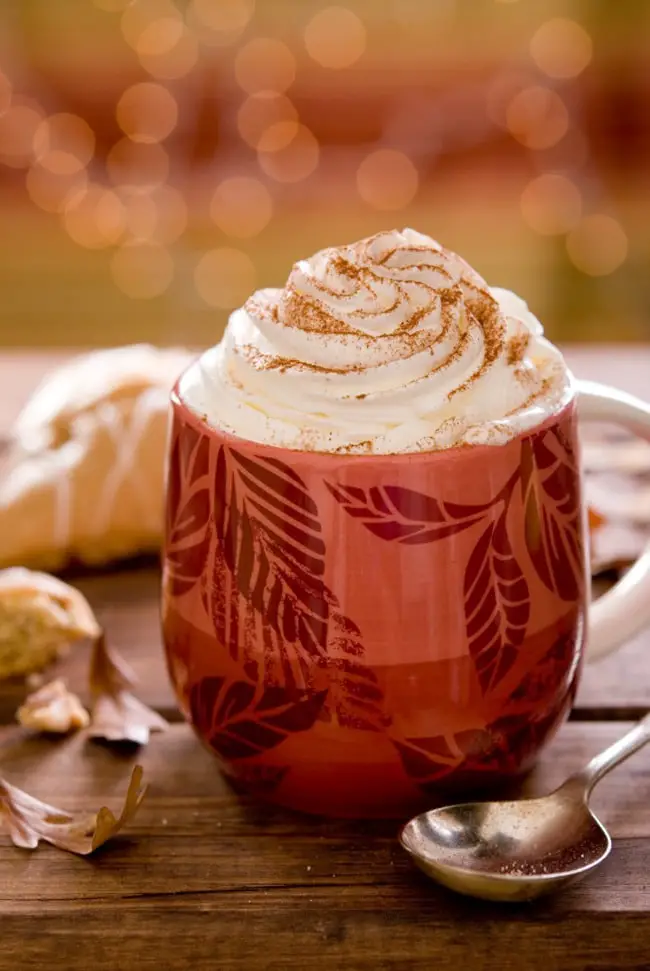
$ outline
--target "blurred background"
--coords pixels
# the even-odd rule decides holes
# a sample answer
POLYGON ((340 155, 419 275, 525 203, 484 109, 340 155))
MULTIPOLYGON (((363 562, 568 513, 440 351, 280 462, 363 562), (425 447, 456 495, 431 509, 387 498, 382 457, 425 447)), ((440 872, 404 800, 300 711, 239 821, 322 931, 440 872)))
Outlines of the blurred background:
POLYGON ((524 295, 555 341, 645 340, 650 338, 650 180, 650 73, 647 68, 650 4, 590 0, 345 0, 333 6, 325 0, 1 0, 0 13, 0 346, 89 346, 144 341, 208 345, 219 339, 229 312, 256 287, 283 284, 292 262, 326 245, 351 241, 384 228, 413 226, 463 254, 492 284, 510 287, 524 295))

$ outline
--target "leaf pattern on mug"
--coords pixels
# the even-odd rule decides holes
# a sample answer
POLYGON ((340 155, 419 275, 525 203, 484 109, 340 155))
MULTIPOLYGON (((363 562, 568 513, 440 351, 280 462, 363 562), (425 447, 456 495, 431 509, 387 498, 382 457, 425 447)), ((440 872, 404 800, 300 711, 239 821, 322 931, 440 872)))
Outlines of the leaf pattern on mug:
POLYGON ((484 695, 499 683, 515 662, 525 637, 530 615, 530 592, 523 570, 514 554, 508 534, 506 507, 498 519, 489 523, 480 535, 466 566, 464 581, 464 603, 466 630, 470 652, 484 695))
POLYGON ((235 661, 243 661, 245 673, 253 680, 265 679, 292 689, 311 689, 326 682, 329 686, 328 713, 346 727, 377 730, 385 723, 382 705, 383 698, 374 672, 363 664, 362 634, 354 622, 341 614, 336 596, 323 581, 326 552, 317 508, 301 477, 284 462, 266 457, 252 458, 232 448, 221 447, 217 459, 214 495, 214 515, 218 546, 213 564, 212 613, 216 633, 235 661))
POLYGON ((585 582, 585 567, 582 555, 582 529, 578 473, 573 445, 561 429, 552 427, 543 435, 532 436, 522 442, 521 465, 522 494, 525 513, 525 535, 528 552, 539 579, 551 591, 567 602, 574 601, 582 595, 585 582))
POLYGON ((437 792, 447 784, 455 786, 469 783, 476 785, 483 774, 492 775, 513 776, 528 765, 562 719, 571 699, 567 697, 540 715, 536 706, 527 706, 525 711, 505 714, 482 729, 478 728, 426 738, 409 738, 394 742, 406 773, 422 790, 437 792))
POLYGON ((281 687, 263 687, 244 681, 230 681, 223 677, 215 676, 205 678, 191 686, 189 704, 194 725, 217 753, 226 760, 250 758, 277 747, 291 734, 307 731, 313 726, 325 702, 327 691, 315 692, 289 692, 281 687))
POLYGON ((440 540, 465 530, 479 522, 487 511, 503 497, 501 493, 485 504, 473 505, 444 502, 414 490, 394 485, 378 486, 365 490, 357 487, 326 482, 327 488, 349 516, 359 520, 366 529, 381 539, 398 542, 405 545, 420 545, 440 540))
POLYGON ((469 755, 483 751, 491 746, 492 740, 488 732, 480 729, 473 729, 455 733, 443 734, 428 738, 409 738, 393 741, 407 775, 426 791, 430 787, 436 789, 449 776, 456 773, 467 761, 469 755))
POLYGON ((208 557, 210 545, 210 531, 208 527, 211 506, 209 482, 209 440, 190 426, 184 426, 176 436, 172 449, 169 469, 167 509, 167 560, 169 579, 169 588, 172 595, 179 596, 190 591, 198 581, 203 573, 208 557))
POLYGON ((553 638, 548 649, 512 692, 511 699, 512 703, 525 702, 537 706, 551 701, 557 694, 562 684, 567 684, 576 677, 579 654, 575 630, 567 630, 556 634, 553 638))

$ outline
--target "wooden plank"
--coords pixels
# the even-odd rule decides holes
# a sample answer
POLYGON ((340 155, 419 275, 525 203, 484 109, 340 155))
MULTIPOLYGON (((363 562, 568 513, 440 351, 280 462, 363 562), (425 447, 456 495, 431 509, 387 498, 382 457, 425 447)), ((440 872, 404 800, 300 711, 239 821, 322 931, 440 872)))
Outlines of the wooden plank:
POLYGON ((335 894, 300 890, 273 889, 259 893, 245 891, 238 900, 234 895, 199 894, 164 900, 139 898, 117 912, 85 902, 64 918, 44 908, 33 915, 3 917, 0 971, 61 967, 68 971, 176 971, 199 967, 203 971, 365 971, 474 971, 548 971, 555 968, 570 971, 647 971, 650 942, 649 918, 644 914, 617 913, 602 915, 576 913, 564 920, 540 906, 528 920, 516 909, 507 913, 471 902, 443 903, 423 886, 419 895, 385 892, 378 896, 344 888, 335 894))
MULTIPOLYGON (((201 747, 185 726, 176 726, 138 755, 150 780, 150 790, 138 816, 125 835, 88 862, 46 846, 31 854, 0 841, 1 970, 47 966, 56 952, 61 967, 106 969, 207 967, 287 971, 300 968, 390 969, 479 967, 489 969, 560 967, 564 969, 645 967, 650 949, 650 884, 650 818, 647 812, 649 755, 641 753, 600 784, 593 805, 617 838, 613 855, 599 872, 560 896, 528 906, 502 908, 454 897, 428 881, 414 869, 395 841, 396 824, 320 820, 250 803, 234 796, 218 774, 213 757, 201 747)), ((3 772, 13 782, 64 808, 93 809, 124 791, 134 756, 122 756, 77 737, 59 743, 26 737, 20 729, 5 729, 0 737, 3 772)), ((528 784, 528 791, 546 791, 629 726, 621 724, 573 723, 564 728, 528 784)))

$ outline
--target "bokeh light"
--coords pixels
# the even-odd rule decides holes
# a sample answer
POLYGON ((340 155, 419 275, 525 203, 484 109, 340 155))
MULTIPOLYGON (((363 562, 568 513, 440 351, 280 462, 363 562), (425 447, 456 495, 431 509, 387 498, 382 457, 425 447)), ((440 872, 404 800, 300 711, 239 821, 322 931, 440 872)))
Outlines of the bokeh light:
POLYGON ((121 27, 124 38, 137 54, 142 65, 152 76, 161 79, 173 79, 185 76, 196 65, 198 58, 198 42, 193 32, 188 29, 179 10, 171 0, 134 0, 124 11, 121 20, 121 27))
POLYGON ((73 173, 65 174, 56 173, 44 167, 39 163, 35 163, 29 170, 26 177, 26 189, 31 199, 37 206, 45 211, 53 213, 61 213, 72 196, 84 190, 87 186, 88 178, 86 170, 82 169, 73 173))
POLYGON ((181 13, 171 0, 132 0, 125 6, 121 21, 121 31, 127 43, 138 52, 159 48, 166 43, 173 47, 184 26, 181 13), (170 40, 176 30, 176 39, 170 40), (158 24, 158 29, 151 29, 158 24))
POLYGON ((258 161, 261 168, 266 174, 278 182, 287 183, 295 183, 305 179, 314 172, 318 165, 320 152, 318 142, 310 130, 303 125, 297 125, 292 122, 282 122, 267 129, 260 142, 261 147, 258 151, 258 161))
POLYGON ((0 114, 7 110, 11 102, 12 90, 12 86, 9 80, 4 73, 0 70, 0 114))
MULTIPOLYGON (((237 118, 238 130, 243 140, 253 148, 258 149, 266 134, 271 127, 282 123, 291 123, 296 127, 298 115, 295 107, 287 97, 272 91, 262 91, 249 96, 240 107, 237 118)), ((291 137, 295 137, 295 131, 291 137)))
POLYGON ((498 76, 485 88, 486 104, 486 112, 489 119, 495 124, 503 128, 507 128, 507 109, 515 96, 532 83, 532 74, 519 71, 512 71, 508 70, 498 76))
POLYGON ((166 248, 156 243, 137 241, 129 241, 114 252, 111 262, 111 275, 117 287, 126 295, 134 299, 151 299, 161 295, 168 289, 174 279, 174 264, 172 256, 166 248))
POLYGON ((178 104, 172 93, 164 86, 151 82, 143 82, 129 87, 120 98, 116 110, 116 118, 121 129, 134 141, 153 143, 162 141, 169 136, 178 123, 178 104))
POLYGON ((296 63, 291 50, 281 41, 268 38, 257 38, 250 41, 239 50, 235 60, 235 76, 241 88, 249 93, 264 91, 284 92, 293 83, 296 73, 296 63))
POLYGON ((156 241, 168 244, 173 243, 182 236, 188 226, 188 208, 182 193, 168 184, 155 188, 150 195, 155 204, 157 212, 157 223, 153 237, 156 241))
POLYGON ((94 156, 95 146, 95 135, 87 122, 74 114, 60 113, 48 118, 40 124, 35 133, 33 143, 34 156, 43 168, 60 175, 71 175, 84 169, 94 156))
POLYGON ((255 267, 249 256, 241 250, 230 248, 218 248, 204 254, 195 269, 195 283, 198 293, 209 306, 230 311, 242 305, 255 288, 256 274, 255 267))
POLYGON ((175 47, 185 32, 185 26, 182 20, 175 17, 164 17, 149 24, 141 33, 136 46, 136 50, 139 56, 158 56, 167 54, 175 47))
POLYGON ((628 251, 628 239, 620 223, 612 217, 604 214, 594 214, 584 218, 571 232, 567 237, 566 244, 568 255, 575 266, 584 273, 591 276, 602 276, 610 274, 619 268, 626 259, 628 251))
POLYGON ((593 47, 591 38, 585 29, 578 23, 570 19, 558 17, 549 20, 540 26, 532 38, 530 46, 531 56, 541 70, 551 77, 564 79, 575 77, 585 69, 592 59, 593 47))
POLYGON ((27 167, 33 159, 33 145, 35 134, 43 120, 43 113, 37 107, 19 102, 11 105, 0 117, 0 161, 9 167, 20 168, 27 167))
POLYGON ((579 188, 567 177, 558 173, 545 173, 531 180, 522 193, 521 208, 524 219, 536 232, 545 235, 552 235, 565 233, 577 223, 581 214, 582 202, 579 188))
POLYGON ((295 120, 289 120, 285 121, 280 121, 267 127, 260 135, 257 145, 258 152, 263 153, 276 153, 288 147, 300 134, 301 125, 295 120))
POLYGON ((513 136, 529 149, 544 149, 556 144, 567 132, 569 125, 569 119, 566 107, 560 96, 554 90, 535 85, 522 90, 511 100, 506 112, 507 126, 513 136))
POLYGON ((123 204, 125 212, 125 231, 132 239, 170 244, 182 236, 187 226, 188 218, 187 206, 182 193, 170 186, 162 185, 145 192, 127 186, 119 187, 116 191, 123 204))
POLYGON ((91 184, 69 196, 63 215, 65 228, 71 238, 78 244, 89 249, 99 249, 115 244, 124 231, 124 208, 116 193, 97 184, 91 184))
POLYGON ((363 23, 354 12, 344 7, 331 6, 316 13, 306 26, 304 34, 305 46, 312 59, 323 66, 332 69, 346 69, 359 60, 366 48, 366 31, 363 23))
POLYGON ((187 13, 188 22, 200 31, 200 38, 203 43, 215 46, 224 46, 231 43, 239 37, 252 18, 255 8, 255 0, 191 0, 187 13))
POLYGON ((164 183, 167 179, 169 171, 169 156, 162 146, 156 143, 150 143, 135 142, 126 136, 115 144, 110 151, 107 158, 107 171, 112 182, 116 185, 122 185, 148 187, 164 183))
POLYGON ((211 217, 218 227, 227 235, 239 238, 248 238, 258 235, 270 221, 273 211, 272 198, 266 186, 257 179, 245 177, 232 177, 221 182, 214 193, 210 208, 211 217))
POLYGON ((138 52, 140 62, 147 72, 155 78, 163 80, 174 80, 185 76, 191 72, 196 65, 199 57, 199 47, 197 37, 189 30, 184 25, 174 45, 163 51, 150 53, 143 51, 138 52))
POLYGON ((403 153, 395 150, 383 149, 372 153, 363 160, 357 171, 357 185, 359 193, 364 201, 375 208, 382 210, 397 210, 405 207, 411 202, 417 192, 419 181, 418 173, 412 161, 403 153))

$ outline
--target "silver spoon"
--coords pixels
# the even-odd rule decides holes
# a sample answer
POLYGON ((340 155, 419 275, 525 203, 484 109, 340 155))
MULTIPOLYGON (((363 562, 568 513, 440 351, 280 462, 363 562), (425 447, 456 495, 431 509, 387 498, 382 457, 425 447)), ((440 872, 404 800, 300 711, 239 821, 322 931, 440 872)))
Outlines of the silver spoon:
POLYGON ((418 866, 436 881, 462 894, 491 900, 506 901, 531 900, 560 889, 581 878, 605 860, 612 847, 610 835, 589 808, 588 802, 592 789, 603 776, 650 741, 650 713, 628 733, 590 761, 584 768, 548 796, 510 801, 466 803, 444 807, 415 817, 400 832, 400 842, 418 866))

